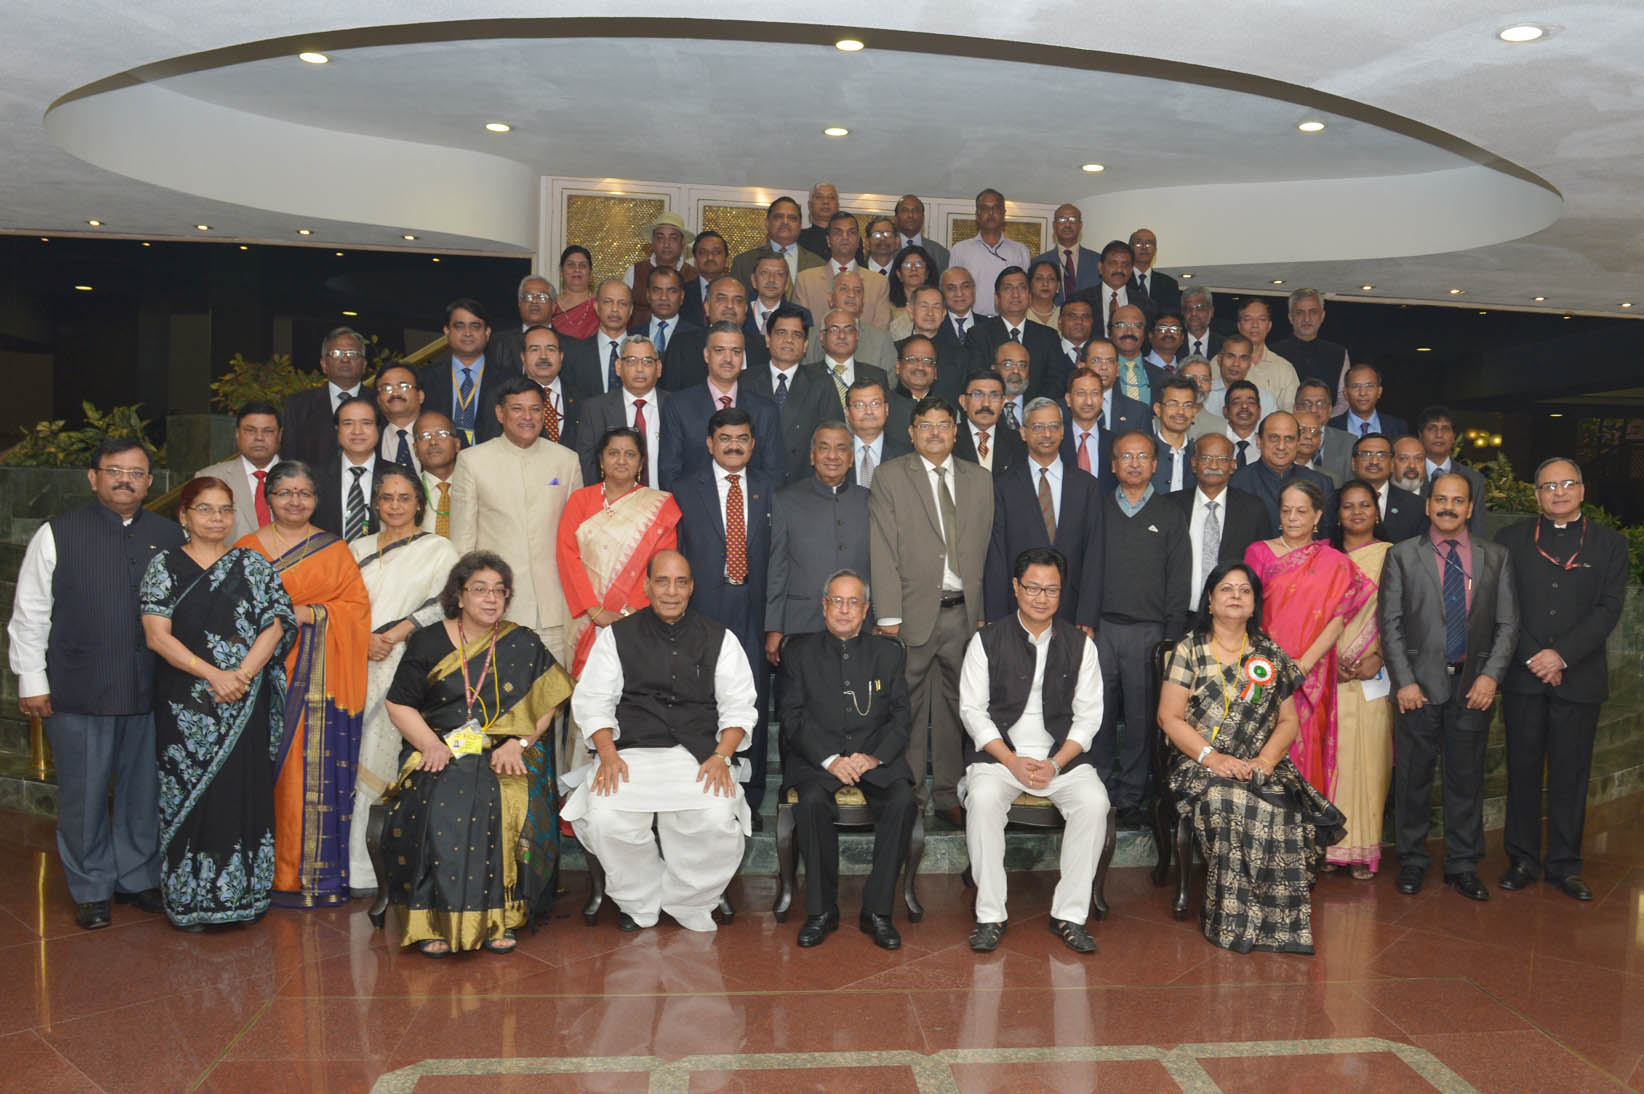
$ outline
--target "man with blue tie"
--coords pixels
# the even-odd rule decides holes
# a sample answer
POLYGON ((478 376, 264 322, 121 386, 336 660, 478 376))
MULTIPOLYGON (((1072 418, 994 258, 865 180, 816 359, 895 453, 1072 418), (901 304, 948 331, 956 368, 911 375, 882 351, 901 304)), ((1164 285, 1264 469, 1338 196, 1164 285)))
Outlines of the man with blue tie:
POLYGON ((596 395, 621 389, 621 382, 616 373, 616 364, 620 356, 620 349, 627 336, 633 309, 632 291, 621 280, 611 279, 600 284, 595 296, 595 312, 599 326, 590 338, 572 341, 565 345, 563 371, 570 385, 579 392, 588 395, 596 395))
POLYGON ((1079 290, 1099 283, 1099 254, 1081 245, 1082 225, 1082 213, 1077 205, 1066 203, 1057 207, 1053 213, 1052 228, 1056 246, 1033 259, 1034 263, 1045 261, 1053 262, 1061 273, 1061 288, 1056 297, 1056 304, 1061 305, 1070 296, 1079 290))
POLYGON ((376 399, 379 416, 383 421, 378 453, 383 460, 398 463, 419 474, 421 469, 415 454, 415 422, 424 403, 424 395, 414 370, 405 364, 386 365, 379 373, 376 386, 376 399))
POLYGON ((707 423, 718 410, 738 407, 748 411, 758 444, 753 454, 754 466, 770 478, 774 489, 786 480, 787 468, 781 440, 781 419, 775 403, 741 381, 745 353, 744 336, 738 323, 720 320, 709 328, 703 352, 708 374, 706 382, 673 394, 663 406, 659 466, 659 487, 670 491, 674 484, 706 466, 711 460, 700 439, 707 434, 707 423))
POLYGON ((1383 392, 1382 377, 1379 369, 1370 364, 1355 364, 1347 371, 1344 382, 1344 390, 1348 409, 1330 420, 1329 425, 1347 432, 1356 438, 1373 433, 1383 434, 1392 442, 1409 433, 1405 420, 1391 414, 1380 412, 1378 404, 1383 392))
POLYGON ((519 374, 517 363, 487 360, 486 352, 491 329, 483 307, 476 300, 461 298, 447 305, 444 332, 449 348, 449 355, 434 359, 420 371, 419 378, 427 408, 449 415, 467 444, 479 443, 501 435, 501 426, 489 409, 495 405, 495 394, 509 376, 519 374))
POLYGON ((679 271, 669 267, 652 268, 647 277, 645 291, 648 308, 646 322, 629 330, 633 334, 645 334, 666 360, 667 346, 676 335, 701 328, 679 315, 684 299, 683 283, 679 271))

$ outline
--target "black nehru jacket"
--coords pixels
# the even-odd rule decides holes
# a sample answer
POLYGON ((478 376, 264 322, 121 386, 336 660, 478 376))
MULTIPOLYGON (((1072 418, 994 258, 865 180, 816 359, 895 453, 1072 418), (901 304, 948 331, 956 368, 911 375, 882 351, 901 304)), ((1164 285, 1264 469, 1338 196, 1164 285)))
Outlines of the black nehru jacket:
POLYGON ((1127 517, 1111 493, 1104 498, 1103 521, 1105 548, 1102 618, 1119 623, 1155 622, 1164 624, 1163 639, 1173 641, 1184 634, 1188 612, 1187 593, 1191 578, 1189 527, 1179 508, 1156 493, 1134 517, 1127 517))
MULTIPOLYGON (((1007 746, 1016 751, 1008 730, 1018 722, 1028 702, 1036 665, 1036 651, 1016 612, 987 624, 979 634, 987 658, 989 687, 988 715, 1007 746)), ((1083 658, 1087 651, 1086 635, 1074 625, 1053 617, 1041 693, 1041 715, 1046 733, 1054 740, 1049 753, 1053 757, 1068 738, 1073 718, 1072 702, 1083 658)), ((966 763, 998 762, 991 754, 977 748, 966 734, 966 763)), ((1091 750, 1083 750, 1068 764, 1067 769, 1092 762, 1091 750)))
POLYGON ((715 692, 715 669, 727 628, 697 611, 689 610, 675 623, 664 623, 649 607, 611 624, 611 630, 623 672, 623 691, 615 711, 619 729, 615 748, 666 748, 682 744, 699 763, 706 761, 718 741, 718 705, 715 692))
POLYGON ((45 661, 54 711, 106 717, 150 713, 156 660, 146 644, 138 604, 138 589, 150 561, 157 553, 184 545, 183 531, 177 524, 140 508, 129 525, 104 504, 91 503, 49 519, 57 557, 52 577, 53 607, 45 661))
POLYGON ((822 766, 827 757, 866 753, 875 756, 881 764, 862 775, 862 781, 878 788, 914 780, 904 754, 909 738, 909 701, 902 644, 895 639, 863 633, 844 641, 825 631, 793 636, 784 645, 781 665, 784 681, 781 695, 780 722, 784 761, 784 788, 816 780, 836 789, 842 784, 822 766))
POLYGON ((1309 342, 1293 337, 1289 337, 1271 345, 1273 350, 1291 362, 1301 380, 1314 379, 1322 381, 1328 385, 1333 396, 1337 392, 1347 351, 1344 346, 1319 337, 1309 342))

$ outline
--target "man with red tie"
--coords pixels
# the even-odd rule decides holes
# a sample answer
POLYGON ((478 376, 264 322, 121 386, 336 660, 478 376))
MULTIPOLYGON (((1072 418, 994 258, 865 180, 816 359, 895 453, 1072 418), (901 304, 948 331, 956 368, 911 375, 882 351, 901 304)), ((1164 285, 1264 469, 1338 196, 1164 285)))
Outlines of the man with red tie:
POLYGON ((282 431, 280 413, 271 403, 248 402, 237 411, 235 438, 237 455, 199 470, 195 477, 215 477, 229 484, 234 496, 235 512, 234 535, 239 538, 270 522, 271 516, 264 493, 263 484, 268 471, 278 459, 282 431))

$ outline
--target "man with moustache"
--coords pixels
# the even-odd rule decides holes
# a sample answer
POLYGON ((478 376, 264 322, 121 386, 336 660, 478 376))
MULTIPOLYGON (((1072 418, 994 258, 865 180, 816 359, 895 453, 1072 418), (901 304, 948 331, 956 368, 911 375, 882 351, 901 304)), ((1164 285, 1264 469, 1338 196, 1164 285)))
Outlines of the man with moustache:
MULTIPOLYGON (((743 368, 758 371, 769 363, 769 351, 765 329, 750 329, 746 289, 736 278, 722 275, 709 285, 706 306, 708 323, 731 322, 743 331, 743 368)), ((707 379, 705 353, 707 329, 692 326, 681 330, 678 337, 669 341, 666 352, 658 352, 664 364, 658 386, 670 392, 697 386, 707 379)), ((778 304, 793 307, 778 297, 778 304)), ((798 310, 808 322, 808 313, 798 310)), ((783 268, 773 261, 767 265, 783 268)))
POLYGON ((435 533, 450 538, 450 486, 458 454, 462 445, 461 437, 448 417, 438 412, 425 412, 418 416, 415 425, 416 454, 421 467, 421 475, 428 501, 421 527, 423 531, 435 533))
POLYGON ((1234 448, 1235 471, 1259 462, 1261 454, 1258 426, 1262 419, 1260 390, 1247 380, 1238 380, 1231 383, 1226 390, 1223 403, 1226 436, 1234 448))
POLYGON ((382 426, 378 454, 383 461, 398 463, 416 472, 420 470, 415 457, 414 424, 425 400, 415 373, 410 367, 402 365, 384 366, 377 377, 376 396, 377 409, 382 426))
POLYGON ((1390 477, 1393 461, 1393 446, 1384 435, 1373 433, 1354 440, 1352 448, 1352 476, 1369 483, 1376 490, 1379 516, 1385 538, 1394 543, 1422 533, 1426 527, 1425 508, 1416 492, 1395 489, 1390 477))
MULTIPOLYGON (((752 294, 747 323, 750 333, 763 334, 771 313, 784 303, 791 303, 791 284, 786 263, 778 253, 767 252, 760 255, 754 265, 752 294)), ((808 324, 814 323, 814 318, 807 309, 800 308, 808 324)))
POLYGON ((1298 427, 1298 443, 1295 463, 1326 475, 1333 488, 1338 488, 1350 475, 1350 440, 1330 436, 1341 432, 1328 429, 1322 414, 1310 411, 1298 411, 1294 414, 1298 427))
POLYGON ((644 440, 642 467, 639 482, 657 489, 663 413, 668 394, 656 386, 663 365, 653 343, 639 336, 631 336, 625 340, 619 352, 618 367, 619 386, 614 391, 581 400, 576 444, 584 482, 599 481, 597 450, 600 442, 611 428, 634 428, 644 440))
POLYGON ((1069 298, 1091 301, 1099 330, 1110 331, 1114 312, 1120 307, 1133 306, 1143 311, 1142 332, 1150 325, 1154 304, 1132 281, 1134 255, 1130 245, 1122 240, 1112 240, 1103 248, 1098 266, 1100 283, 1083 288, 1069 298))
POLYGON ((668 268, 658 268, 651 271, 645 284, 645 299, 644 320, 640 321, 641 310, 636 301, 635 316, 628 333, 645 335, 656 345, 666 361, 668 347, 676 337, 683 338, 687 333, 700 329, 680 317, 679 312, 684 300, 683 282, 678 271, 668 268))
POLYGON ((1109 336, 1118 354, 1118 378, 1115 386, 1124 395, 1148 406, 1153 402, 1154 388, 1163 380, 1163 373, 1151 369, 1142 359, 1143 336, 1147 327, 1143 310, 1133 305, 1122 305, 1116 312, 1109 325, 1109 336))
POLYGON ((590 338, 576 340, 564 347, 564 371, 572 387, 585 395, 595 395, 615 390, 621 385, 615 371, 620 347, 627 336, 634 305, 632 291, 622 281, 611 279, 601 283, 595 294, 595 312, 599 326, 590 338))
POLYGON ((1374 365, 1358 364, 1347 369, 1343 378, 1343 390, 1347 409, 1330 420, 1330 424, 1354 436, 1362 436, 1372 432, 1380 433, 1394 440, 1410 432, 1403 418, 1379 410, 1379 401, 1383 394, 1382 375, 1374 365))
MULTIPOLYGON (((791 305, 784 305, 770 316, 767 342, 771 358, 765 366, 749 366, 743 371, 739 382, 775 403, 780 421, 780 436, 761 438, 761 443, 782 446, 787 482, 797 482, 809 473, 813 431, 824 419, 837 419, 843 409, 828 374, 819 369, 799 367, 808 336, 802 311, 791 305)), ((848 320, 842 318, 836 321, 848 325, 848 320)), ((831 319, 844 313, 830 313, 831 319)))
POLYGON ((962 267, 951 266, 942 274, 939 285, 947 311, 946 326, 956 341, 963 345, 967 339, 969 331, 981 317, 975 310, 975 282, 972 274, 962 267))
POLYGON ((1247 378, 1272 396, 1278 409, 1289 411, 1293 408, 1295 393, 1300 380, 1292 364, 1265 343, 1272 326, 1269 309, 1266 301, 1260 298, 1251 298, 1240 302, 1238 309, 1238 330, 1250 343, 1251 364, 1247 378))
POLYGON ((562 379, 563 356, 559 334, 549 326, 543 325, 526 330, 522 362, 524 374, 540 386, 544 393, 544 421, 543 436, 548 440, 573 449, 577 447, 578 433, 579 394, 572 390, 562 379))
POLYGON ((721 320, 710 326, 703 351, 708 373, 705 383, 671 394, 662 410, 661 451, 659 462, 659 488, 672 491, 673 484, 707 467, 712 460, 701 439, 708 435, 708 422, 719 410, 737 407, 748 411, 755 439, 769 439, 770 443, 760 445, 754 455, 755 466, 778 487, 785 481, 787 466, 782 447, 776 440, 781 434, 780 416, 774 403, 741 382, 744 358, 744 336, 738 324, 721 320))
POLYGON ((1386 667, 1396 699, 1394 802, 1399 873, 1395 887, 1409 896, 1420 891, 1431 857, 1425 846, 1430 823, 1430 800, 1435 760, 1443 756, 1444 880, 1470 900, 1487 901, 1489 893, 1475 871, 1485 852, 1482 817, 1484 761, 1492 706, 1514 652, 1518 620, 1512 565, 1505 548, 1470 534, 1466 525, 1473 503, 1467 479, 1447 472, 1432 482, 1427 502, 1430 533, 1397 543, 1387 554, 1380 583, 1378 611, 1386 667))
POLYGON ((521 279, 516 294, 520 324, 516 327, 509 323, 508 329, 494 331, 487 349, 494 359, 515 366, 523 354, 523 333, 531 326, 550 324, 556 309, 557 293, 552 283, 543 274, 533 273, 521 279))
POLYGON ((852 440, 851 462, 847 472, 847 480, 856 485, 871 487, 872 478, 881 464, 911 452, 911 445, 905 428, 898 433, 887 430, 889 411, 883 384, 871 378, 859 378, 847 391, 846 421, 852 440))
POLYGON ((1090 338, 1093 328, 1093 314, 1091 304, 1087 301, 1070 301, 1063 304, 1059 313, 1058 322, 1060 337, 1060 347, 1063 365, 1068 373, 1082 366, 1084 349, 1090 338))
MULTIPOLYGON (((1007 202, 997 189, 988 188, 980 192, 975 198, 975 216, 977 235, 954 245, 951 251, 951 268, 962 267, 975 279, 975 283, 986 286, 995 284, 999 274, 1011 266, 1026 271, 1032 261, 1027 246, 1004 235, 1007 202)), ((977 301, 974 306, 983 315, 993 314, 994 304, 977 301)))
MULTIPOLYGON (((931 343, 933 361, 931 376, 926 393, 935 393, 951 400, 957 399, 969 357, 964 345, 954 337, 952 325, 947 322, 947 305, 941 289, 928 283, 909 295, 909 312, 912 324, 911 335, 895 343, 899 361, 909 339, 919 336, 931 343)), ((900 394, 911 395, 913 389, 904 384, 900 394)))
POLYGON ((895 223, 899 234, 899 247, 916 245, 924 248, 936 265, 931 274, 940 275, 950 264, 950 255, 946 248, 923 234, 925 211, 923 201, 914 194, 906 194, 899 199, 894 210, 895 223))
POLYGON ((1325 383, 1316 379, 1304 378, 1298 386, 1294 411, 1300 421, 1304 415, 1312 415, 1319 429, 1317 449, 1309 446, 1310 434, 1303 434, 1304 462, 1324 472, 1339 486, 1351 476, 1351 449, 1357 434, 1347 432, 1335 425, 1329 416, 1334 396, 1325 383))
POLYGON ((1116 436, 1132 429, 1149 430, 1152 414, 1149 406, 1124 394, 1117 386, 1119 363, 1118 348, 1108 338, 1092 338, 1085 347, 1085 367, 1097 376, 1102 386, 1102 427, 1116 436))
POLYGON ((1455 447, 1456 433, 1453 416, 1447 407, 1434 405, 1425 408, 1417 419, 1415 433, 1421 443, 1424 455, 1423 470, 1426 480, 1424 494, 1439 475, 1450 473, 1459 474, 1468 480, 1471 497, 1477 499, 1468 522, 1470 533, 1482 536, 1484 532, 1485 486, 1482 474, 1473 468, 1453 461, 1452 454, 1455 447))
POLYGON ((1296 460, 1299 444, 1299 424, 1292 414, 1281 411, 1269 415, 1262 420, 1259 431, 1261 450, 1259 459, 1236 470, 1230 481, 1231 485, 1258 497, 1267 509, 1274 527, 1278 528, 1280 496, 1285 486, 1295 479, 1307 479, 1317 485, 1326 500, 1326 513, 1333 512, 1334 487, 1324 474, 1300 465, 1296 460))
POLYGON ((295 393, 285 398, 283 410, 284 429, 280 449, 282 458, 302 460, 314 467, 325 462, 336 450, 335 411, 344 399, 372 392, 360 383, 367 364, 364 337, 349 327, 338 327, 329 332, 321 343, 320 368, 328 380, 324 386, 295 393))
MULTIPOLYGON (((1065 383, 1062 369, 1059 337, 1048 328, 1028 320, 1029 280, 1026 271, 1019 267, 1007 267, 998 276, 995 283, 994 299, 996 314, 982 318, 969 330, 966 343, 973 369, 997 364, 999 349, 1007 343, 1019 346, 1025 351, 1029 366, 1024 393, 1029 396, 1059 392, 1065 383)), ((1005 420, 1006 428, 1020 429, 1020 407, 1019 403, 1012 407, 1005 420)))
POLYGON ((706 312, 709 285, 718 278, 725 275, 729 261, 728 244, 722 235, 712 230, 705 230, 697 235, 692 246, 692 256, 697 275, 695 279, 687 279, 684 289, 684 300, 679 313, 681 318, 698 327, 705 327, 707 323, 706 312))
POLYGON ((1158 246, 1155 232, 1146 228, 1139 228, 1130 235, 1129 240, 1133 255, 1132 283, 1140 290, 1141 294, 1163 309, 1180 309, 1181 293, 1176 281, 1168 275, 1154 269, 1158 246))
POLYGON ((863 320, 864 281, 861 272, 853 270, 835 277, 833 291, 822 311, 815 313, 825 318, 822 325, 813 328, 803 364, 820 364, 827 353, 822 341, 829 325, 824 316, 830 311, 837 310, 846 312, 856 330, 856 344, 851 352, 857 361, 874 366, 887 373, 894 368, 895 354, 894 344, 885 328, 868 325, 863 320))
POLYGON ((979 465, 991 473, 1001 472, 1025 456, 1025 446, 1018 431, 1006 429, 1000 420, 1005 397, 1003 379, 993 370, 977 369, 968 374, 960 402, 964 416, 958 427, 957 437, 953 445, 953 455, 961 461, 979 465))
POLYGON ((379 527, 375 504, 375 482, 379 461, 378 450, 377 404, 372 398, 363 395, 343 401, 336 414, 337 450, 332 457, 315 469, 318 480, 315 485, 318 497, 312 520, 315 526, 351 542, 365 535, 374 534, 379 527))
POLYGON ((1176 372, 1183 338, 1184 328, 1180 314, 1163 310, 1156 315, 1149 332, 1149 350, 1144 359, 1150 377, 1170 375, 1176 372))
POLYGON ((491 329, 483 308, 473 299, 461 298, 447 305, 444 331, 450 351, 423 366, 418 375, 427 408, 448 414, 464 436, 465 443, 479 443, 500 435, 500 425, 489 411, 504 379, 519 375, 518 362, 486 355, 491 329))
POLYGON ((765 223, 767 238, 765 242, 737 255, 732 263, 730 273, 754 292, 753 273, 758 260, 765 254, 773 253, 782 256, 788 268, 788 285, 793 285, 801 271, 824 264, 826 260, 822 255, 799 244, 800 226, 800 207, 792 197, 784 195, 775 199, 768 207, 765 223))
POLYGON ((270 402, 252 401, 241 406, 236 415, 235 441, 237 452, 235 456, 200 469, 194 477, 215 477, 228 484, 232 492, 235 510, 233 535, 235 540, 271 522, 272 517, 264 490, 267 473, 277 460, 281 439, 281 421, 278 411, 270 402))
POLYGON ((1087 474, 1099 484, 1104 491, 1111 488, 1114 482, 1109 454, 1112 433, 1103 423, 1104 395, 1100 379, 1091 369, 1080 367, 1068 378, 1061 457, 1065 468, 1087 474))
POLYGON ((1424 492, 1427 480, 1425 467, 1426 455, 1422 440, 1414 435, 1397 438, 1393 443, 1393 484, 1405 491, 1420 495, 1424 492))
POLYGON ((684 284, 696 278, 697 270, 684 258, 685 242, 685 227, 683 218, 672 212, 663 212, 651 226, 652 254, 632 264, 624 274, 623 281, 634 292, 635 304, 632 322, 639 327, 646 326, 650 318, 650 274, 657 270, 673 270, 679 282, 682 300, 684 284))
POLYGON ((1182 293, 1180 306, 1185 326, 1182 345, 1178 353, 1184 356, 1201 356, 1213 360, 1218 355, 1221 345, 1221 336, 1211 330, 1209 324, 1214 315, 1214 297, 1211 291, 1201 286, 1193 286, 1182 293))
POLYGON ((1243 559, 1245 551, 1254 541, 1269 538, 1275 531, 1260 500, 1228 485, 1233 469, 1233 445, 1221 434, 1204 434, 1194 442, 1192 460, 1194 486, 1165 495, 1165 500, 1176 507, 1187 521, 1190 545, 1187 602, 1196 611, 1208 576, 1220 562, 1243 559))
POLYGON ((1034 264, 1043 261, 1053 262, 1061 274, 1061 287, 1055 301, 1059 306, 1079 290, 1099 283, 1100 255, 1081 245, 1082 225, 1082 212, 1076 204, 1064 203, 1055 209, 1051 220, 1055 246, 1032 260, 1034 264))
POLYGON ((935 385, 939 375, 940 362, 935 342, 929 337, 916 333, 898 343, 897 379, 890 398, 889 428, 900 430, 910 423, 913 404, 929 394, 937 393, 935 385))
POLYGON ((888 280, 891 275, 891 267, 899 248, 898 235, 892 218, 878 215, 867 222, 866 261, 863 268, 868 272, 879 274, 888 280))
POLYGON ((1025 419, 1025 406, 1030 396, 1030 374, 1031 366, 1026 347, 1013 342, 1001 345, 995 350, 992 369, 999 374, 1004 384, 1005 398, 1001 413, 1001 423, 1004 428, 1019 431, 1025 419))

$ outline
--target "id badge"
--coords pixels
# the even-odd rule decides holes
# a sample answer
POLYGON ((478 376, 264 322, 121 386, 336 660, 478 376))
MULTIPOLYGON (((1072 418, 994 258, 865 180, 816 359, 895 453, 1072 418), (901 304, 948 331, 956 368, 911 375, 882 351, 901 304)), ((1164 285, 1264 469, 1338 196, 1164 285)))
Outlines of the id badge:
POLYGON ((444 739, 454 757, 479 754, 483 751, 487 737, 476 720, 471 719, 444 739))

